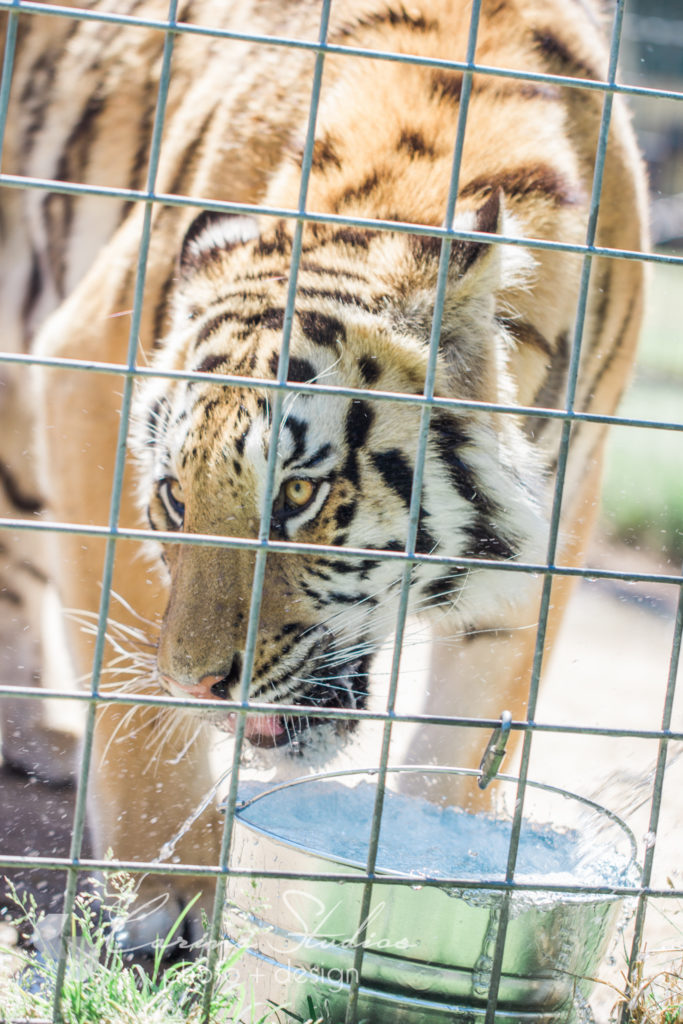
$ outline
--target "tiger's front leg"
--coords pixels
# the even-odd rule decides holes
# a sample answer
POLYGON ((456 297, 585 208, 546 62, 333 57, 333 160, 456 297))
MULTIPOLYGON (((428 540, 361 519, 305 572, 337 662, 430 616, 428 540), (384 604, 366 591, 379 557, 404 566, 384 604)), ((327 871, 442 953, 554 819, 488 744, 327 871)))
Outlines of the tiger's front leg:
MULTIPOLYGON (((49 587, 43 537, 37 531, 20 529, 4 531, 0 541, 0 685, 32 689, 41 685, 45 671, 43 654, 44 604, 49 587)), ((33 523, 39 520, 43 504, 32 455, 32 406, 22 388, 28 373, 26 367, 5 365, 0 370, 0 515, 33 523)), ((77 743, 73 732, 53 727, 45 715, 45 701, 36 697, 5 695, 0 698, 2 758, 5 765, 54 785, 72 781, 77 743)), ((12 344, 12 331, 6 330, 7 341, 12 344)))
MULTIPOLYGON (((97 709, 89 787, 89 810, 96 856, 104 857, 110 849, 115 859, 149 862, 159 858, 161 849, 172 840, 212 787, 206 743, 196 718, 184 726, 177 713, 102 703, 97 709)), ((108 526, 124 378, 75 370, 43 370, 39 379, 41 422, 38 432, 51 517, 62 523, 108 526)), ((166 603, 162 584, 137 545, 120 540, 116 546, 114 575, 107 627, 108 637, 98 690, 104 695, 126 693, 160 695, 154 671, 158 626, 166 603)), ((110 269, 135 266, 129 250, 136 242, 135 231, 124 233, 106 252, 79 286, 46 323, 36 343, 40 354, 73 359, 125 363, 130 321, 110 304, 126 292, 110 269)), ((56 577, 64 607, 73 610, 68 624, 70 647, 78 677, 92 678, 95 628, 101 603, 105 542, 76 534, 54 535, 56 577)), ((168 932, 182 907, 203 887, 197 879, 146 875, 140 887, 141 914, 128 940, 143 945, 168 932)), ((222 819, 210 805, 174 847, 172 861, 201 865, 217 864, 222 819)), ((127 526, 141 526, 133 498, 132 472, 126 468, 118 522, 127 526)), ((212 887, 204 883, 203 906, 210 908, 212 887)))
MULTIPOLYGON (((542 578, 522 606, 510 611, 506 621, 463 634, 444 620, 434 628, 430 660, 428 689, 421 708, 422 713, 467 718, 500 719, 502 712, 508 710, 515 722, 524 722, 530 715, 529 702, 540 630, 543 629, 543 650, 541 660, 541 678, 545 671, 574 586, 574 579, 560 574, 553 578, 547 621, 541 622, 542 578)), ((431 725, 416 730, 410 743, 407 758, 409 763, 449 765, 474 771, 478 769, 491 734, 491 730, 479 726, 431 725)), ((599 504, 602 463, 598 446, 590 470, 582 475, 580 485, 573 487, 573 501, 568 498, 558 565, 582 566, 599 504)), ((466 775, 433 774, 427 782, 418 775, 407 774, 401 781, 401 790, 424 796, 435 802, 464 807, 476 811, 490 807, 492 789, 481 791, 466 775)), ((499 769, 501 773, 514 774, 524 731, 514 728, 508 737, 506 757, 499 769)))

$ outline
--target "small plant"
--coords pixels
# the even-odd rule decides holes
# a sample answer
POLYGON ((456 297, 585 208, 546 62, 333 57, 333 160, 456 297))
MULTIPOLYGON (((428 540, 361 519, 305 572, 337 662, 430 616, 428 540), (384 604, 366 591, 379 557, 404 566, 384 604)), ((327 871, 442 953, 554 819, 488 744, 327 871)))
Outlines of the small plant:
POLYGON ((631 1024, 683 1024, 683 958, 654 973, 650 973, 646 968, 646 955, 644 950, 636 962, 628 992, 622 992, 615 1008, 625 1009, 631 1024))
MULTIPOLYGON (((67 940, 66 968, 60 1003, 63 1024, 200 1024, 203 991, 208 977, 207 957, 165 964, 165 956, 179 938, 179 928, 192 903, 182 911, 166 938, 157 944, 149 972, 136 963, 129 964, 117 938, 135 898, 135 881, 129 876, 114 872, 105 883, 95 883, 95 893, 78 895, 67 940)), ((38 911, 32 895, 18 895, 11 883, 7 882, 16 909, 13 924, 25 933, 31 931, 36 953, 8 950, 23 966, 0 994, 0 1024, 9 1024, 17 1020, 51 1020, 62 936, 63 915, 46 916, 38 911)), ((242 1016, 250 1011, 243 988, 237 981, 234 966, 242 951, 238 950, 217 965, 208 1021, 212 1024, 223 1024, 246 1019, 256 1024, 265 1024, 266 1017, 242 1016)))

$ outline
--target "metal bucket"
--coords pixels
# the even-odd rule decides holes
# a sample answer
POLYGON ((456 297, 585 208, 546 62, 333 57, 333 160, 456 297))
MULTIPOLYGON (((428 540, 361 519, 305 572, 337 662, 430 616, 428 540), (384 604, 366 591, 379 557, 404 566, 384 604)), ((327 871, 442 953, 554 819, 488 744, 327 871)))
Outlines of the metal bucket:
MULTIPOLYGON (((375 773, 361 771, 311 776, 268 789, 238 805, 234 829, 232 865, 253 870, 255 878, 229 878, 225 924, 226 946, 245 949, 235 965, 258 1014, 281 1007, 272 1020, 322 1019, 327 1024, 343 1023, 354 967, 364 885, 309 877, 333 874, 356 878, 367 873, 364 856, 340 857, 338 843, 304 835, 305 824, 263 824, 279 816, 284 799, 303 808, 320 801, 335 804, 339 827, 368 838, 370 821, 358 815, 357 791, 346 812, 342 781, 372 780, 375 773), (296 880, 257 876, 261 871, 294 874, 296 880)), ((455 878, 429 868, 424 876, 392 868, 391 852, 380 847, 376 873, 384 881, 373 885, 359 986, 358 1019, 366 1024, 468 1024, 485 1020, 495 945, 504 898, 504 890, 477 886, 505 881, 505 865, 478 878, 469 870, 455 878), (438 885, 423 883, 436 875, 438 885), (410 884, 393 881, 408 877, 410 884)), ((511 899, 495 1019, 496 1023, 562 1024, 575 1019, 592 984, 588 981, 604 954, 624 900, 611 894, 531 890, 516 890, 511 899)), ((631 885, 636 849, 632 834, 618 818, 598 805, 550 787, 529 783, 521 840, 558 836, 569 846, 589 834, 591 842, 577 849, 578 875, 573 886, 631 885)), ((408 803, 416 834, 426 831, 426 816, 442 813, 432 805, 387 791, 384 812, 392 813, 392 801, 408 803)), ((499 776, 495 782, 501 803, 513 806, 517 780, 499 776)), ((497 831, 511 826, 504 810, 494 816, 467 816, 474 821, 494 820, 497 831)), ((529 885, 572 884, 571 879, 532 877, 529 885)), ((523 863, 515 880, 526 881, 523 863)), ((424 775, 440 771, 422 767, 424 775)))

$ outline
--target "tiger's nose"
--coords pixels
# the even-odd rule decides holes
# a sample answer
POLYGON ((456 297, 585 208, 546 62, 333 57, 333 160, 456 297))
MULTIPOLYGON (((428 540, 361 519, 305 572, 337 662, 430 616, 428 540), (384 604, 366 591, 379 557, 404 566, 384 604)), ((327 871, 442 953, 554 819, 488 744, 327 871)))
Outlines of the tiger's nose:
POLYGON ((178 687, 188 694, 195 698, 205 700, 225 700, 230 698, 232 690, 238 686, 241 676, 242 660, 240 654, 235 654, 229 673, 221 675, 208 674, 199 679, 197 683, 184 683, 164 674, 164 680, 173 687, 178 687))
POLYGON ((228 688, 224 676, 216 675, 206 675, 196 683, 188 684, 183 683, 167 675, 163 675, 163 680, 172 692, 180 689, 193 698, 204 700, 223 700, 228 698, 228 688))

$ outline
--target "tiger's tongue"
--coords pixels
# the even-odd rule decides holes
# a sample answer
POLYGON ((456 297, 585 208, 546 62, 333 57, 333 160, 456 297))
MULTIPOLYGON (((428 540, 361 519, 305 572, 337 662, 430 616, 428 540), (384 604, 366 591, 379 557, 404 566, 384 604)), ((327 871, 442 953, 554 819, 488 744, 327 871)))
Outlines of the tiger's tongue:
MULTIPOLYGON (((247 715, 245 726, 245 737, 255 744, 276 745, 278 738, 285 734, 285 727, 281 716, 271 715, 247 715)), ((236 724, 236 715, 230 714, 229 719, 230 731, 234 732, 236 724)))
POLYGON ((246 739, 255 740, 269 738, 275 739, 285 733, 285 728, 281 717, 273 715, 258 715, 254 716, 247 716, 246 720, 245 733, 246 739))

